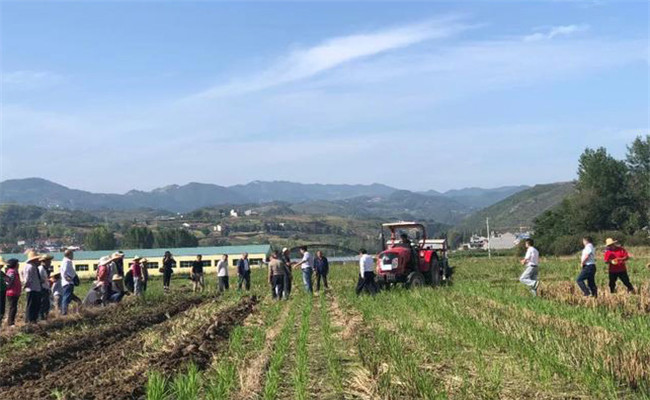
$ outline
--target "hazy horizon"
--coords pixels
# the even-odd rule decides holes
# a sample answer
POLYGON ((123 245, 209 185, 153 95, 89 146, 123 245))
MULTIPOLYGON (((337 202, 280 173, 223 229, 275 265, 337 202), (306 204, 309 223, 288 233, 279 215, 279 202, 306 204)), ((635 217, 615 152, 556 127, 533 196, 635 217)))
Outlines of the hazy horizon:
POLYGON ((380 183, 412 191, 523 185, 575 180, 578 157, 586 147, 603 147, 620 159, 635 136, 650 133, 648 115, 648 3, 595 1, 514 3, 466 2, 365 3, 89 2, 54 2, 2 2, 2 72, 0 144, 0 180, 37 176, 72 188, 103 193, 123 193, 134 188, 147 191, 176 182, 202 182, 228 186, 257 180, 352 184, 380 183))
POLYGON ((368 186, 376 184, 387 186, 399 190, 407 190, 415 192, 424 192, 434 190, 442 194, 451 191, 469 189, 483 189, 488 190, 505 188, 508 187, 531 186, 566 182, 565 181, 549 182, 541 182, 530 185, 522 184, 516 184, 491 187, 483 187, 475 186, 459 187, 443 190, 439 190, 435 188, 431 188, 419 190, 412 190, 385 184, 381 182, 355 183, 331 183, 309 182, 304 182, 284 180, 255 180, 228 185, 224 185, 217 182, 211 182, 189 181, 182 183, 171 183, 164 185, 147 189, 135 187, 119 192, 94 191, 77 186, 64 184, 60 182, 55 181, 40 177, 33 177, 15 178, 0 180, 0 183, 13 180, 43 179, 56 184, 62 185, 70 189, 79 190, 101 194, 118 194, 122 195, 134 190, 139 191, 150 192, 157 189, 161 189, 170 186, 184 186, 193 183, 215 185, 224 187, 228 187, 240 185, 245 185, 257 182, 285 182, 297 184, 309 185, 313 184, 320 185, 361 185, 368 186))

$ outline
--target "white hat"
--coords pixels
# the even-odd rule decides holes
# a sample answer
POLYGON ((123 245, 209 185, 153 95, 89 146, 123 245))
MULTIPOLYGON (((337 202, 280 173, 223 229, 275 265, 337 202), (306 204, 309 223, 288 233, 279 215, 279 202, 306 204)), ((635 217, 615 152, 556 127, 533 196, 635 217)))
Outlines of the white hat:
POLYGON ((98 262, 98 266, 102 266, 107 264, 112 261, 110 256, 104 256, 100 258, 98 262))
POLYGON ((283 253, 289 250, 287 249, 289 248, 284 247, 282 250, 283 253))

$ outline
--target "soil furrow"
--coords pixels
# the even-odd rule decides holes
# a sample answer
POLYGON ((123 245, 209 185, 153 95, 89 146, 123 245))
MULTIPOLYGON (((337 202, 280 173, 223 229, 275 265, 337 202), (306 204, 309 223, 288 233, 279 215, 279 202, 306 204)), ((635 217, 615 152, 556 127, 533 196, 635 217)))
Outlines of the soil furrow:
POLYGON ((0 367, 0 389, 19 385, 26 381, 37 379, 67 365, 72 361, 80 359, 89 354, 98 353, 148 327, 164 322, 173 316, 182 312, 204 301, 204 298, 192 298, 182 300, 175 303, 165 305, 154 310, 145 312, 137 317, 124 321, 117 321, 111 326, 94 331, 81 333, 68 338, 63 342, 59 342, 57 346, 39 350, 36 354, 17 353, 6 359, 0 367))
POLYGON ((256 299, 244 299, 234 306, 221 311, 207 324, 202 325, 170 351, 153 355, 140 364, 139 368, 133 369, 133 362, 138 360, 138 354, 142 348, 142 340, 138 338, 128 338, 107 347, 95 347, 94 353, 86 355, 82 358, 71 361, 59 369, 46 374, 22 387, 15 386, 10 388, 3 394, 7 400, 30 398, 49 398, 55 388, 66 399, 102 400, 115 399, 138 399, 144 397, 148 370, 156 369, 170 375, 186 362, 193 362, 201 368, 205 368, 216 351, 219 344, 226 340, 231 329, 242 322, 251 311, 256 299))

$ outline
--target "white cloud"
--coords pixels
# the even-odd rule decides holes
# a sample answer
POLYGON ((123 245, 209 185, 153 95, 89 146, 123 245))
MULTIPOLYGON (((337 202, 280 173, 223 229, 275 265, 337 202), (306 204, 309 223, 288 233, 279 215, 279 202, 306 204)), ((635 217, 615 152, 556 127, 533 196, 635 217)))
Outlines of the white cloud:
POLYGON ((65 81, 65 78, 61 75, 47 71, 18 70, 10 72, 2 73, 2 85, 5 89, 32 90, 46 88, 57 85, 65 81))
POLYGON ((267 69, 254 76, 237 79, 225 84, 216 86, 200 93, 193 97, 208 98, 223 95, 247 93, 308 78, 352 61, 406 47, 429 40, 445 38, 470 28, 470 26, 462 23, 455 16, 384 30, 331 38, 315 46, 304 49, 296 50, 277 60, 267 69))
POLYGON ((588 27, 590 26, 582 24, 583 25, 570 25, 556 26, 552 27, 544 32, 537 32, 533 34, 524 37, 524 41, 531 42, 529 41, 549 40, 554 38, 558 36, 567 36, 586 31, 590 28, 588 27))

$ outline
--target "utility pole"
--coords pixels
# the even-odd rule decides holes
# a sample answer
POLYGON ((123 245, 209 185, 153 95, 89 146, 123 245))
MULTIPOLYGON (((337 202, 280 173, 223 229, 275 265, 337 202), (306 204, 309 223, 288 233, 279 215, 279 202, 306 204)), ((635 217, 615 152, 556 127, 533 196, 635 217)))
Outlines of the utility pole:
POLYGON ((490 217, 486 217, 487 238, 488 256, 490 258, 491 258, 491 254, 490 237, 489 218, 490 217))

